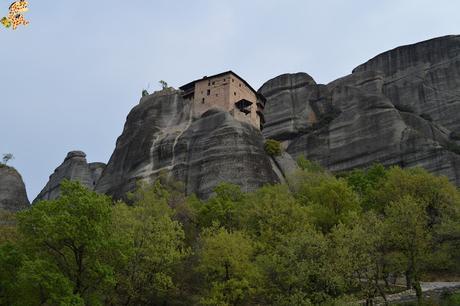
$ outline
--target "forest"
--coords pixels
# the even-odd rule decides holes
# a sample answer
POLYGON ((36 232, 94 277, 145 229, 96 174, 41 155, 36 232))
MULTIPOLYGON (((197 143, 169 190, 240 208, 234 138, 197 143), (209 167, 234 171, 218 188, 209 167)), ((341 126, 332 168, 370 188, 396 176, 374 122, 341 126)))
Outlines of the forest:
MULTIPOLYGON (((331 174, 312 162, 300 157, 298 161, 301 170, 290 176, 284 184, 268 185, 248 194, 235 185, 223 182, 215 190, 215 195, 206 201, 185 194, 184 185, 162 174, 153 185, 139 184, 137 189, 123 200, 113 201, 110 197, 87 190, 76 182, 64 181, 61 186, 61 197, 51 201, 42 201, 16 214, 2 212, 0 227, 0 305, 259 305, 354 305, 360 303, 371 305, 377 298, 384 303, 389 294, 410 288, 415 290, 419 304, 427 303, 422 294, 420 282, 433 279, 457 279, 460 275, 460 192, 447 178, 435 176, 420 168, 404 169, 376 164, 367 169, 331 174)), ((457 294, 446 299, 445 305, 458 305, 460 299, 457 294)))

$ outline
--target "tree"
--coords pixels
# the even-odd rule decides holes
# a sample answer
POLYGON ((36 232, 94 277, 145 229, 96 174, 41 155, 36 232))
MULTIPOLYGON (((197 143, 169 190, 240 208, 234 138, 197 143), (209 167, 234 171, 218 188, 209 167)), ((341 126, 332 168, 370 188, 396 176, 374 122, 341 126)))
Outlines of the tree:
POLYGON ((200 304, 205 305, 239 305, 250 304, 257 294, 257 283, 258 275, 257 270, 252 261, 254 254, 254 248, 253 243, 247 235, 240 231, 230 232, 223 228, 210 228, 203 231, 199 241, 200 247, 198 253, 199 259, 199 263, 196 270, 202 276, 203 284, 200 296, 200 304))
POLYGON ((430 255, 431 237, 428 227, 429 218, 426 213, 426 206, 409 196, 405 196, 399 200, 391 203, 385 210, 387 217, 385 221, 386 229, 386 236, 395 251, 396 255, 400 254, 399 258, 405 272, 407 282, 407 286, 413 288, 416 292, 417 297, 420 303, 422 297, 422 293, 420 285, 420 276, 426 262, 430 255))
POLYGON ((361 208, 356 194, 344 179, 338 179, 330 175, 322 173, 307 173, 297 178, 297 182, 293 183, 291 179, 291 186, 298 185, 294 188, 295 196, 299 202, 307 207, 315 225, 325 233, 329 232, 332 228, 340 222, 345 222, 353 216, 359 213, 361 208))
POLYGON ((297 158, 297 164, 303 171, 312 172, 319 172, 323 173, 326 171, 325 170, 319 163, 312 161, 306 159, 305 156, 302 155, 297 158))
POLYGON ((18 292, 16 292, 17 301, 17 305, 57 305, 84 306, 85 304, 79 294, 74 292, 72 282, 57 268, 55 264, 47 260, 36 259, 34 260, 25 260, 22 264, 17 277, 17 284, 18 292))
POLYGON ((311 218, 306 207, 298 203, 285 185, 275 185, 273 186, 266 186, 249 195, 247 202, 241 209, 241 223, 243 227, 255 243, 257 250, 256 262, 262 276, 259 291, 261 291, 261 304, 268 305, 309 305, 314 302, 320 304, 331 300, 333 296, 340 292, 337 277, 327 263, 327 244, 321 232, 316 231, 311 222, 311 218))
POLYGON ((17 286, 18 270, 22 263, 23 259, 23 255, 20 251, 17 246, 11 243, 1 243, 0 248, 0 305, 15 305, 17 298, 17 286))
POLYGON ((172 219, 174 212, 168 205, 166 196, 158 192, 159 184, 152 187, 141 185, 135 193, 130 196, 133 201, 132 207, 120 202, 115 206, 113 215, 115 235, 119 245, 117 257, 121 259, 116 268, 116 291, 117 295, 116 302, 125 305, 149 305, 154 302, 160 304, 168 300, 168 295, 172 297, 172 292, 175 288, 174 278, 175 268, 188 253, 184 246, 184 232, 181 225, 172 219))
POLYGON ((9 153, 5 153, 7 154, 3 154, 3 158, 2 159, 4 164, 6 165, 10 160, 14 159, 14 158, 13 154, 9 153))
POLYGON ((24 264, 28 269, 37 274, 35 287, 44 290, 48 287, 47 282, 51 279, 57 284, 62 284, 65 278, 74 295, 82 298, 86 304, 97 304, 102 302, 104 295, 113 285, 114 281, 111 263, 113 250, 113 240, 111 222, 111 200, 106 196, 88 190, 77 182, 64 181, 61 185, 62 196, 55 201, 42 201, 34 205, 29 209, 18 214, 19 228, 22 237, 21 244, 28 257, 28 261, 37 263, 37 267, 44 267, 36 271, 33 264, 24 264))
POLYGON ((373 197, 378 187, 386 178, 387 170, 380 164, 376 164, 365 170, 360 169, 356 169, 346 174, 345 177, 348 183, 352 188, 359 196, 361 204, 364 210, 368 210, 374 208, 374 204, 373 197))
POLYGON ((231 230, 239 228, 239 213, 241 208, 244 204, 245 198, 244 194, 239 186, 227 183, 220 183, 214 190, 215 196, 206 201, 194 201, 193 204, 197 214, 197 220, 198 224, 201 229, 212 226, 214 224, 224 227, 229 230, 231 230))
POLYGON ((162 90, 164 90, 168 88, 168 83, 166 81, 162 80, 159 81, 159 82, 162 88, 162 90))
POLYGON ((281 155, 282 151, 281 144, 280 142, 273 139, 269 139, 265 142, 264 147, 264 149, 267 154, 271 156, 277 156, 281 155))
POLYGON ((385 242, 384 229, 384 224, 381 217, 372 212, 370 212, 361 216, 348 225, 340 224, 333 229, 329 238, 331 252, 332 256, 329 261, 331 269, 336 269, 339 275, 341 275, 348 284, 348 290, 356 290, 356 287, 366 298, 367 304, 371 305, 374 298, 378 293, 386 302, 385 290, 381 284, 381 280, 385 280, 386 264, 386 255, 387 251, 385 242))
POLYGON ((460 206, 460 194, 455 186, 445 177, 433 175, 421 168, 402 169, 398 167, 392 167, 387 172, 384 180, 377 186, 372 198, 373 204, 373 209, 384 212, 386 206, 392 202, 398 201, 407 196, 411 196, 415 200, 423 204, 426 208, 429 219, 429 225, 432 227, 441 223, 443 219, 453 215, 457 216, 460 206))

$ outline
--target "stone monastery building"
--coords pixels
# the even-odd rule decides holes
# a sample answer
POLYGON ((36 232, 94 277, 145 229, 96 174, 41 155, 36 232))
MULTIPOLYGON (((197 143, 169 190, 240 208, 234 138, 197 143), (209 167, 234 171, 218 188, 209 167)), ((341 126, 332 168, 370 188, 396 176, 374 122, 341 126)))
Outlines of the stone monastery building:
POLYGON ((191 100, 194 105, 194 115, 199 116, 211 108, 220 108, 229 112, 235 119, 249 123, 261 130, 265 122, 263 114, 263 110, 265 105, 265 98, 254 90, 247 82, 232 71, 228 71, 222 73, 196 80, 180 87, 183 92, 183 98, 191 100))

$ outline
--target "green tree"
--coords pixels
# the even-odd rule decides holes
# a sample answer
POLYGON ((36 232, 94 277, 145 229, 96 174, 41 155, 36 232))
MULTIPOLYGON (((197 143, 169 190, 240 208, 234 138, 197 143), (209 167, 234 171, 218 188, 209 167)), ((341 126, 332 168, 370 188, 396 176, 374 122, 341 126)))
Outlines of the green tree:
POLYGON ((328 250, 326 241, 323 235, 315 229, 310 222, 311 218, 306 207, 299 204, 290 192, 286 185, 264 186, 250 195, 246 205, 241 209, 242 221, 245 230, 256 244, 257 250, 256 262, 262 274, 262 280, 259 290, 261 294, 261 304, 274 305, 310 305, 310 303, 323 303, 332 299, 332 297, 338 295, 340 285, 337 281, 337 277, 327 264, 327 254, 328 250))
POLYGON ((382 288, 381 281, 385 280, 387 248, 385 243, 386 239, 384 233, 384 224, 381 217, 372 212, 370 212, 361 216, 348 225, 340 224, 334 228, 329 237, 331 253, 332 255, 329 261, 331 265, 331 269, 336 269, 338 273, 345 279, 349 290, 354 291, 357 289, 364 295, 368 304, 372 305, 373 300, 378 293, 386 302, 385 288, 382 288))
POLYGON ((222 183, 214 189, 215 195, 207 201, 194 201, 193 206, 197 213, 197 221, 200 228, 204 228, 209 227, 215 224, 222 226, 230 230, 239 228, 239 222, 240 209, 244 206, 245 196, 238 185, 226 183, 222 183))
POLYGON ((166 81, 162 80, 159 81, 159 82, 162 88, 162 90, 164 90, 168 88, 168 83, 166 81))
POLYGON ((308 207, 312 219, 315 225, 325 233, 329 232, 332 228, 340 222, 345 222, 360 212, 361 210, 357 195, 344 179, 338 179, 328 174, 318 173, 303 173, 300 177, 296 178, 297 182, 293 184, 298 185, 294 189, 294 193, 299 202, 308 207))
POLYGON ((326 171, 325 170, 319 163, 306 159, 305 156, 302 155, 297 158, 297 164, 303 171, 312 172, 318 172, 322 173, 326 171))
POLYGON ((299 204, 290 192, 286 185, 275 185, 273 186, 265 186, 254 192, 248 195, 247 203, 239 209, 242 228, 258 241, 268 247, 274 246, 280 243, 285 239, 285 235, 297 231, 310 230, 311 226, 309 215, 306 208, 299 204))
POLYGON ((431 237, 428 227, 429 218, 426 213, 425 206, 410 196, 405 196, 399 200, 391 203, 385 210, 387 217, 385 221, 386 229, 386 236, 398 256, 400 263, 404 269, 407 281, 407 286, 415 289, 419 303, 422 298, 422 293, 420 285, 420 277, 426 262, 430 255, 431 237))
POLYGON ((7 154, 3 154, 3 159, 2 157, 3 163, 4 164, 6 165, 10 160, 14 159, 14 158, 13 154, 9 153, 5 153, 7 154))
POLYGON ((265 151, 268 155, 273 156, 277 156, 281 155, 282 151, 281 143, 280 142, 273 139, 269 139, 265 142, 264 147, 265 151))
POLYGON ((382 212, 389 203, 399 200, 407 196, 410 196, 417 201, 425 205, 429 218, 429 225, 434 226, 441 223, 443 219, 453 215, 457 215, 460 205, 460 195, 457 188, 448 181, 447 177, 433 175, 421 168, 402 169, 398 167, 392 167, 387 172, 386 177, 376 189, 373 198, 375 210, 382 212))
POLYGON ((205 305, 242 305, 249 304, 257 294, 257 289, 258 275, 256 267, 253 263, 254 249, 253 243, 249 237, 240 231, 230 232, 223 228, 210 228, 203 231, 199 241, 200 247, 198 251, 199 263, 196 269, 198 273, 202 276, 203 282, 200 304, 205 305))
POLYGON ((58 268, 51 262, 47 260, 36 259, 34 260, 27 260, 23 262, 18 274, 17 281, 18 292, 16 292, 17 301, 17 305, 56 305, 85 306, 84 302, 78 294, 74 292, 72 282, 60 272, 58 268))
POLYGON ((373 197, 380 184, 386 179, 386 169, 380 164, 376 164, 365 170, 361 169, 356 169, 346 174, 345 178, 353 190, 359 195, 362 207, 366 210, 372 209, 374 204, 373 197))
POLYGON ((0 305, 15 305, 18 297, 17 292, 17 288, 18 270, 22 263, 24 255, 20 251, 17 246, 11 243, 1 243, 0 248, 0 305))
MULTIPOLYGON (((50 279, 55 283, 61 283, 64 278, 68 280, 74 295, 84 298, 85 304, 94 305, 101 303, 106 291, 113 286, 114 281, 110 255, 113 245, 111 221, 111 201, 107 196, 91 192, 76 182, 64 181, 61 185, 62 196, 55 201, 42 201, 34 205, 29 209, 18 214, 19 228, 21 235, 21 243, 28 257, 28 261, 39 263, 40 270, 33 270, 33 265, 23 264, 32 272, 41 272, 35 279, 40 283, 36 284, 37 288, 48 288, 46 282, 50 279)), ((33 279, 31 275, 29 279, 33 279)))
POLYGON ((158 189, 162 187, 157 184, 152 187, 141 185, 131 197, 133 203, 131 207, 119 202, 114 208, 113 217, 114 230, 119 244, 118 253, 116 257, 120 259, 116 269, 116 276, 117 280, 116 289, 117 295, 114 303, 124 305, 149 305, 153 303, 165 303, 176 288, 174 277, 176 267, 187 254, 184 244, 184 232, 180 223, 172 219, 174 212, 168 205, 165 194, 158 193, 158 189))

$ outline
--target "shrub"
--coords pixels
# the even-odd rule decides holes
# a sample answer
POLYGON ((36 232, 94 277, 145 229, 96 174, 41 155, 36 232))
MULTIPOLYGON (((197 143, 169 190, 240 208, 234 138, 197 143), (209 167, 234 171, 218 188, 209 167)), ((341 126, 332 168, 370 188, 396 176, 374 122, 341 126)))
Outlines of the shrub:
POLYGON ((297 158, 297 165, 303 170, 310 172, 320 173, 324 173, 325 171, 325 169, 317 162, 306 159, 305 156, 302 155, 297 158))
POLYGON ((281 144, 280 142, 272 139, 268 139, 265 143, 264 148, 267 154, 268 154, 271 156, 277 156, 281 155, 282 151, 281 144))

